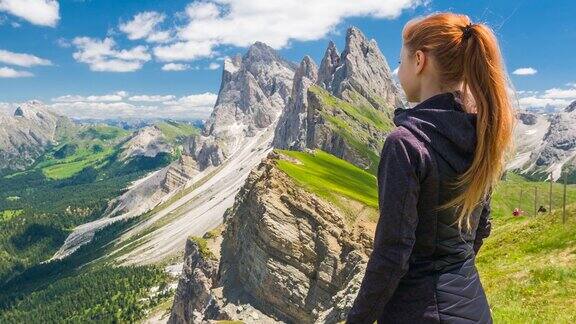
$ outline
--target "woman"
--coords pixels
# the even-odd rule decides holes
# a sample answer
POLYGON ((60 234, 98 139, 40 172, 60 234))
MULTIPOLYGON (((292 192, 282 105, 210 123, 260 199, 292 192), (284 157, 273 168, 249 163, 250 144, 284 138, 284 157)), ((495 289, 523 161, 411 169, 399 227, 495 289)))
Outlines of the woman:
POLYGON ((440 13, 411 21, 404 26, 400 65, 398 76, 408 101, 421 103, 410 109, 396 109, 394 115, 395 128, 385 140, 378 171, 379 204, 380 216, 376 229, 374 245, 361 286, 345 323, 431 323, 492 323, 490 309, 475 266, 475 256, 490 231, 490 193, 502 174, 506 153, 510 151, 515 116, 508 94, 508 81, 495 35, 486 25, 471 23, 467 16, 448 13, 440 13))

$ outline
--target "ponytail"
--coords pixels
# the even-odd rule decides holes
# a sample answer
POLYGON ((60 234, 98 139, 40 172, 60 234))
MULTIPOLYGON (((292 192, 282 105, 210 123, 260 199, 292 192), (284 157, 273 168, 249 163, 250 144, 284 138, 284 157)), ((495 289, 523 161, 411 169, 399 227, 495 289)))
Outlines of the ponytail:
POLYGON ((507 156, 512 151, 513 130, 515 119, 510 93, 511 90, 496 37, 490 28, 483 24, 471 24, 467 16, 448 13, 441 13, 432 15, 420 20, 409 22, 403 32, 404 43, 410 50, 414 51, 419 49, 430 52, 438 66, 441 80, 447 84, 455 84, 461 82, 464 96, 464 102, 469 111, 475 111, 477 116, 476 130, 477 141, 473 160, 469 169, 459 176, 453 185, 463 189, 456 197, 439 207, 442 208, 459 206, 458 224, 459 228, 463 227, 469 232, 472 228, 470 216, 480 202, 489 194, 500 179, 503 172, 507 156))

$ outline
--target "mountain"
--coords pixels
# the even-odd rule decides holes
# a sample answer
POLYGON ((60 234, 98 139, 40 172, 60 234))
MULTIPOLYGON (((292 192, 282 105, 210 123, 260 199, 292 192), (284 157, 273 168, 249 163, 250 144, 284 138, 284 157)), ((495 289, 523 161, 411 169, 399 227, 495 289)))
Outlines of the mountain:
POLYGON ((293 80, 292 95, 279 122, 273 143, 275 147, 294 150, 311 149, 319 148, 346 160, 364 169, 375 172, 385 137, 393 127, 392 117, 394 108, 403 106, 399 91, 392 79, 392 74, 386 60, 380 51, 375 40, 368 40, 359 29, 352 27, 347 30, 345 49, 340 55, 334 43, 329 43, 319 69, 309 56, 302 60, 293 80))
POLYGON ((553 180, 557 180, 561 177, 563 168, 568 171, 570 180, 574 182, 576 163, 576 100, 562 111, 547 116, 538 114, 523 112, 519 113, 519 120, 516 132, 518 155, 509 165, 509 169, 516 170, 532 178, 544 180, 551 174, 553 180))
POLYGON ((234 205, 226 214, 226 222, 221 245, 212 244, 213 251, 203 239, 188 240, 183 273, 174 301, 170 323, 194 323, 210 319, 223 319, 249 321, 278 321, 299 323, 332 322, 343 319, 359 286, 371 247, 371 242, 377 217, 376 180, 374 176, 345 161, 319 150, 307 152, 274 150, 251 173, 236 198, 234 205))
POLYGON ((243 146, 247 138, 256 136, 258 133, 276 123, 290 95, 295 65, 281 58, 272 48, 261 42, 256 42, 248 50, 244 56, 237 56, 225 60, 219 93, 213 112, 205 124, 201 135, 195 138, 193 155, 198 162, 201 169, 211 165, 216 166, 220 164, 243 146))
POLYGON ((191 239, 187 242, 182 276, 177 290, 169 323, 200 322, 204 320, 238 320, 247 322, 334 323, 344 318, 354 299, 369 255, 378 214, 375 172, 384 140, 393 127, 392 119, 393 109, 402 103, 385 59, 373 39, 369 41, 356 27, 347 30, 345 50, 339 54, 333 42, 329 44, 319 68, 309 56, 304 57, 294 75, 289 99, 275 129, 273 143, 275 149, 251 172, 235 199, 234 205, 226 211, 220 245, 212 237, 191 239))
POLYGON ((49 110, 41 103, 37 101, 29 101, 17 107, 12 116, 7 115, 0 112, 0 173, 23 170, 34 163, 39 156, 51 145, 56 145, 74 126, 72 122, 67 118, 49 110))
MULTIPOLYGON (((120 196, 110 201, 103 217, 75 228, 55 256, 59 258, 66 256, 91 240, 96 232, 118 221, 129 219, 143 215, 144 220, 137 224, 121 237, 113 254, 123 264, 144 264, 153 263, 176 254, 184 249, 186 239, 191 235, 200 235, 222 223, 224 211, 233 204, 235 195, 243 184, 251 169, 259 163, 272 148, 272 138, 279 118, 291 92, 294 65, 280 57, 273 49, 262 43, 258 42, 251 46, 244 55, 225 60, 220 89, 213 112, 199 133, 188 136, 182 143, 182 151, 180 157, 169 165, 135 182, 120 196)), ((147 135, 142 142, 147 144, 152 136, 147 135)))

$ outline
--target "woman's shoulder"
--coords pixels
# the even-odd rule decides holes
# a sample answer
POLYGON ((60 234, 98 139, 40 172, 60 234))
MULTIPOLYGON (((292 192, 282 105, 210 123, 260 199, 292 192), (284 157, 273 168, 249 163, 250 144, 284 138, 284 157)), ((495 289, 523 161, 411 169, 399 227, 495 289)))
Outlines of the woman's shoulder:
POLYGON ((394 146, 399 145, 406 147, 406 149, 416 152, 423 153, 428 151, 427 148, 421 140, 412 132, 407 128, 401 125, 394 128, 386 137, 385 144, 394 146))
POLYGON ((407 128, 400 125, 395 128, 387 135, 382 152, 381 157, 387 154, 403 154, 412 165, 423 173, 427 170, 431 160, 431 156, 427 146, 412 132, 407 128))

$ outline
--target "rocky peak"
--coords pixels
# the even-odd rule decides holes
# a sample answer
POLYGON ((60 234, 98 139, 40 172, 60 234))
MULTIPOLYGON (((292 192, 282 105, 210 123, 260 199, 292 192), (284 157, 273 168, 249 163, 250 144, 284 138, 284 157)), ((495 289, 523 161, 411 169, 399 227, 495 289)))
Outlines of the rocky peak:
POLYGON ((263 42, 258 41, 251 45, 248 49, 242 60, 245 62, 258 61, 271 63, 272 62, 280 62, 284 61, 278 54, 275 50, 263 42))
POLYGON ((200 165, 207 166, 214 163, 219 163, 239 149, 246 138, 255 136, 259 131, 275 125, 290 96, 294 74, 296 66, 280 57, 276 51, 262 42, 255 42, 242 57, 238 56, 225 60, 222 81, 216 104, 211 115, 204 125, 201 136, 196 137, 194 145, 195 150, 192 155, 199 161, 204 161, 200 165))
POLYGON ((41 155, 49 144, 57 142, 59 136, 72 126, 72 122, 67 118, 48 109, 40 102, 34 100, 22 104, 16 108, 12 116, 5 115, 0 118, 0 172, 5 169, 12 170, 21 170, 32 164, 37 157, 41 155))
POLYGON ((334 95, 342 99, 349 100, 352 92, 356 92, 366 98, 374 106, 381 110, 390 110, 403 104, 397 88, 392 79, 392 73, 385 58, 381 52, 375 40, 368 40, 358 28, 351 27, 347 30, 345 50, 338 56, 334 43, 329 44, 321 64, 318 83, 334 95))
POLYGON ((302 60, 295 74, 293 82, 292 95, 292 99, 296 95, 298 91, 302 91, 302 84, 306 82, 306 81, 310 81, 314 83, 318 78, 318 68, 316 64, 310 56, 306 55, 302 60))
POLYGON ((318 74, 318 84, 328 90, 332 92, 332 82, 335 70, 339 63, 340 57, 338 51, 334 42, 330 41, 323 57, 318 74))
POLYGON ((314 61, 307 55, 302 60, 295 74, 292 86, 292 91, 290 99, 284 110, 276 128, 273 142, 273 146, 281 148, 294 149, 303 149, 306 142, 306 135, 307 121, 306 117, 307 109, 307 92, 310 85, 314 84, 318 78, 318 68, 314 61))

